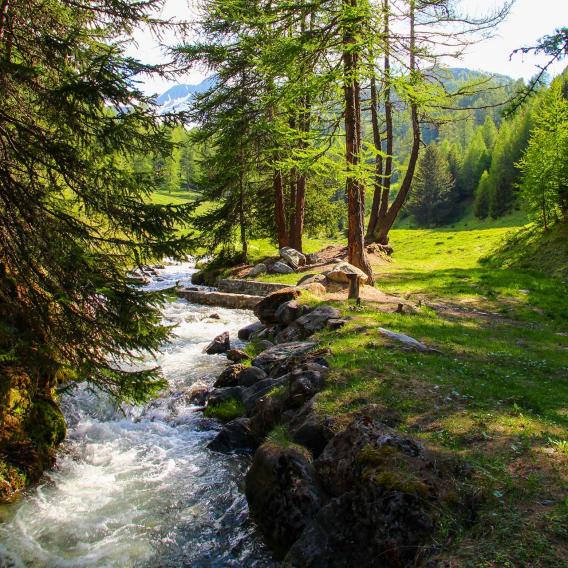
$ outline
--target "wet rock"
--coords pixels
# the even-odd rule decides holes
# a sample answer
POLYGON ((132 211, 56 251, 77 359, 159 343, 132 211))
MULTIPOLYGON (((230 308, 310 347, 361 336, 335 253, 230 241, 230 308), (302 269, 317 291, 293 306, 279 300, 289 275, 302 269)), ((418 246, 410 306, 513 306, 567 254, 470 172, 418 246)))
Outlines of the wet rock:
POLYGON ((261 331, 265 326, 260 322, 255 322, 242 328, 238 332, 238 338, 244 341, 248 341, 254 333, 261 331))
POLYGON ((283 262, 278 261, 271 265, 270 270, 271 273, 280 274, 290 274, 295 272, 295 270, 287 264, 283 262))
POLYGON ((207 354, 221 354, 227 352, 230 348, 230 340, 228 332, 223 332, 212 340, 204 349, 203 352, 207 354))
POLYGON ((194 385, 186 394, 185 392, 184 398, 187 402, 189 404, 197 406, 203 406, 207 403, 209 396, 209 390, 207 386, 203 385, 194 385))
POLYGON ((239 374, 238 379, 238 386, 249 387, 262 380, 267 378, 267 375, 265 371, 257 367, 252 366, 246 368, 239 374))
POLYGON ((263 263, 259 263, 251 268, 248 273, 247 276, 252 277, 257 276, 263 274, 267 272, 267 268, 266 264, 263 263))
POLYGON ((214 388, 219 388, 237 386, 238 381, 240 374, 247 368, 241 364, 234 364, 230 365, 223 370, 216 380, 214 384, 214 388))
POLYGON ((261 300, 254 308, 254 312, 255 314, 263 324, 274 324, 278 323, 276 316, 276 311, 282 304, 296 299, 299 295, 300 291, 294 288, 286 288, 271 293, 261 300))
POLYGON ((271 341, 266 339, 262 339, 257 342, 257 347, 258 345, 259 349, 265 350, 270 348, 274 346, 274 343, 271 341))
POLYGON ((322 305, 297 319, 296 324, 305 331, 305 335, 310 335, 325 328, 329 319, 338 319, 340 315, 339 310, 327 305, 322 305))
POLYGON ((253 450, 257 445, 251 431, 251 423, 250 419, 243 417, 239 417, 227 423, 212 441, 206 446, 211 450, 223 453, 240 452, 245 452, 253 450))
POLYGON ((282 259, 288 264, 296 270, 300 267, 306 265, 306 258, 303 254, 296 250, 290 247, 282 247, 279 252, 282 259))
POLYGON ((236 399, 242 401, 243 397, 244 389, 238 386, 233 386, 235 387, 217 388, 213 389, 210 393, 208 403, 209 406, 214 406, 222 403, 232 399, 236 399))
POLYGON ((216 313, 209 314, 208 318, 213 319, 220 320, 221 318, 221 316, 217 313, 216 313))
POLYGON ((295 299, 290 301, 285 302, 278 307, 275 313, 275 318, 279 323, 284 325, 288 325, 294 321, 302 315, 302 308, 295 299))
POLYGON ((232 349, 228 350, 226 354, 227 358, 235 363, 239 363, 246 360, 250 359, 250 357, 245 351, 238 349, 232 349))
POLYGON ((328 281, 340 283, 345 284, 349 284, 349 276, 347 275, 355 274, 359 276, 361 282, 363 283, 367 282, 368 278, 364 272, 358 268, 347 262, 340 262, 329 272, 326 274, 328 281))
POLYGON ((290 342, 276 345, 260 353, 253 361, 253 365, 262 369, 269 373, 273 368, 287 360, 305 354, 316 346, 316 343, 312 342, 290 342))
POLYGON ((313 518, 325 502, 325 496, 320 487, 313 467, 303 452, 293 447, 284 448, 272 443, 265 443, 256 451, 252 465, 246 477, 245 492, 252 516, 257 522, 267 541, 274 551, 277 557, 282 558, 288 549, 298 538, 306 526, 313 518))

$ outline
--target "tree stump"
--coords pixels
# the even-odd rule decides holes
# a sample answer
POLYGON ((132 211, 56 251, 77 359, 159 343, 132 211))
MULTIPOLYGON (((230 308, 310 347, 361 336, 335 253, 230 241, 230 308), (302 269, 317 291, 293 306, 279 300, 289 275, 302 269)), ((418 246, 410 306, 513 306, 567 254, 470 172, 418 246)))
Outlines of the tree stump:
POLYGON ((347 274, 349 281, 349 288, 348 299, 355 299, 357 304, 359 306, 361 301, 360 298, 360 284, 361 280, 358 274, 347 274))

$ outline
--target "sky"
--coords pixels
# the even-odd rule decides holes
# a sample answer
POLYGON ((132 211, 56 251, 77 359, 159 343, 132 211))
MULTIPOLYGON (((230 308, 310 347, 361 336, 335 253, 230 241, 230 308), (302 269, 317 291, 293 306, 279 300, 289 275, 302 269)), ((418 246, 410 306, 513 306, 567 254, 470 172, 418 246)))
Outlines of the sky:
MULTIPOLYGON (((447 60, 448 64, 455 67, 466 67, 471 69, 507 75, 515 79, 522 78, 528 79, 538 70, 536 65, 545 63, 547 57, 517 54, 510 59, 511 52, 518 47, 534 45, 538 39, 545 35, 550 34, 557 28, 568 25, 568 0, 516 0, 507 19, 494 31, 494 37, 473 44, 461 60, 447 60)), ((147 63, 159 63, 167 57, 158 45, 158 42, 146 31, 140 30, 133 35, 136 42, 128 53, 147 63)), ((207 76, 202 70, 195 70, 173 81, 155 78, 142 80, 142 88, 146 94, 160 94, 176 83, 196 84, 207 76)), ((193 0, 167 0, 162 13, 163 17, 190 21, 194 16, 193 0)), ((460 5, 464 11, 473 14, 494 8, 502 3, 497 0, 461 0, 460 5)), ((557 75, 568 63, 568 59, 550 68, 551 75, 557 75)), ((163 41, 168 45, 176 45, 180 40, 170 33, 163 41)))

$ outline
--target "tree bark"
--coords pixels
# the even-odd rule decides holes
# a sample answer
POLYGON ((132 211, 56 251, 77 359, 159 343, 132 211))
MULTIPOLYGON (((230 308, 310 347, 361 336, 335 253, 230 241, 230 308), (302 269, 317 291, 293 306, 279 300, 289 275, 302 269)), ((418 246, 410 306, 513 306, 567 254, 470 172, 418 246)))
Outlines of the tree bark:
MULTIPOLYGON (((377 223, 381 199, 383 176, 383 161, 381 153, 377 153, 375 160, 375 174, 373 200, 371 208, 370 217, 367 229, 366 240, 371 240, 374 231, 377 223)), ((382 150, 378 114, 378 98, 375 75, 371 77, 371 119, 373 136, 373 140, 376 150, 380 152, 382 150)), ((373 73, 374 67, 372 60, 370 65, 373 65, 373 73)))
POLYGON ((349 262, 367 274, 370 284, 374 283, 372 271, 365 249, 364 236, 364 188, 359 178, 356 170, 360 160, 361 142, 360 99, 360 90, 358 78, 359 57, 360 47, 358 46, 354 26, 359 26, 358 22, 351 19, 351 11, 357 7, 357 0, 343 0, 345 11, 349 16, 343 24, 343 53, 344 75, 345 117, 346 152, 347 179, 346 186, 346 191, 348 199, 348 254, 349 262))
POLYGON ((279 249, 289 245, 286 224, 284 197, 283 176, 281 171, 275 169, 273 176, 273 183, 275 206, 275 219, 279 249))
MULTIPOLYGON (((383 218, 379 212, 379 219, 374 237, 374 241, 380 244, 388 245, 388 235, 410 191, 413 178, 419 153, 420 145, 420 127, 418 113, 418 106, 416 101, 412 100, 410 106, 413 137, 413 142, 407 169, 400 188, 394 201, 385 213, 383 218)), ((415 0, 410 0, 410 43, 409 66, 412 81, 416 66, 416 47, 415 24, 415 0)), ((389 126, 387 122, 387 153, 392 156, 392 148, 388 150, 389 140, 388 132, 389 126)), ((391 172, 386 170, 393 165, 392 163, 385 168, 385 180, 387 175, 390 177, 391 172)), ((387 196, 387 203, 381 200, 381 207, 388 206, 388 194, 387 196)), ((391 117, 391 133, 392 131, 392 115, 391 117)), ((392 144, 392 132, 391 134, 391 146, 392 144)))

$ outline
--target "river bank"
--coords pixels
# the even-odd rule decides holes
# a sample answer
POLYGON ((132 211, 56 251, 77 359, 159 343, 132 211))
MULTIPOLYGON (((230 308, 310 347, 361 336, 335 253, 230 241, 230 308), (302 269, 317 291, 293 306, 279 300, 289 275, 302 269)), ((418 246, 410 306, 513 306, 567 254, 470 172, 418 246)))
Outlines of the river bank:
MULTIPOLYGON (((56 465, 14 503, 0 507, 0 566, 171 566, 271 566, 270 556, 248 518, 246 500, 240 488, 251 459, 246 456, 225 456, 205 449, 220 429, 218 423, 202 416, 192 398, 194 392, 211 384, 225 365, 225 357, 202 354, 203 347, 224 329, 233 333, 254 319, 251 312, 193 305, 181 299, 169 302, 164 309, 164 321, 177 326, 171 342, 163 348, 158 361, 170 386, 160 397, 143 408, 115 407, 107 400, 81 389, 63 396, 61 403, 68 426, 68 436, 58 452, 56 465)), ((188 264, 167 266, 152 278, 149 288, 166 288, 177 282, 189 284, 194 269, 188 264)))

